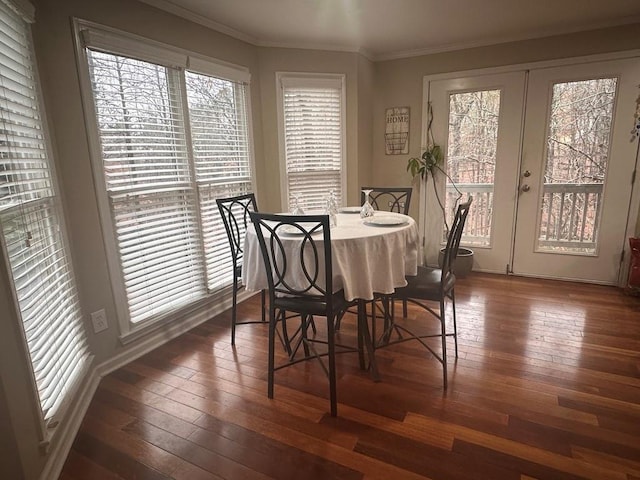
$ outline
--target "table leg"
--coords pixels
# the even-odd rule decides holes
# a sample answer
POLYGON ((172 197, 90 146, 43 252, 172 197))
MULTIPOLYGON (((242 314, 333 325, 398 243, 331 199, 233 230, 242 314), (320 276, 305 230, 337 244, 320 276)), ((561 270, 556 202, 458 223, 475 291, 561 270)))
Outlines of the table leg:
MULTIPOLYGON (((370 333, 366 311, 366 300, 358 299, 358 328, 359 346, 362 341, 368 353, 370 374, 373 380, 377 382, 380 381, 379 374, 375 357, 374 347, 370 333)), ((362 349, 360 349, 361 361, 361 367, 363 367, 362 349)))

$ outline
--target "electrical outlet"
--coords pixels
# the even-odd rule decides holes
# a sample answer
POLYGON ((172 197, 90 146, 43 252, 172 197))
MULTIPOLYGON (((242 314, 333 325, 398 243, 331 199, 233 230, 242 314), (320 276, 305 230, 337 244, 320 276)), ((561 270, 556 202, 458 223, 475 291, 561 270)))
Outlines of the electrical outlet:
POLYGON ((93 325, 94 333, 98 333, 107 329, 108 327, 107 318, 105 310, 101 308, 101 310, 91 313, 91 320, 93 325))

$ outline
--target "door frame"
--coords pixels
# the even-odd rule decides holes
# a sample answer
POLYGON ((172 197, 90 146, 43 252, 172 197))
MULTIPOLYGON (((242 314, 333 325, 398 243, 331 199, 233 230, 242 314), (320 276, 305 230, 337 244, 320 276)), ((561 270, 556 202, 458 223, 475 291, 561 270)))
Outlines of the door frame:
MULTIPOLYGON (((433 135, 441 144, 448 157, 452 147, 446 139, 451 132, 448 124, 451 95, 482 91, 499 91, 499 110, 498 121, 499 127, 496 135, 495 166, 492 193, 492 221, 487 244, 465 245, 474 250, 474 263, 477 269, 492 273, 505 273, 511 263, 515 225, 515 214, 517 191, 514 180, 518 175, 517 163, 522 147, 521 143, 524 118, 524 98, 527 78, 525 69, 517 71, 433 81, 429 82, 429 99, 430 105, 436 113, 432 126, 433 135)), ((434 208, 438 200, 433 188, 427 190, 427 204, 428 208, 425 223, 425 232, 443 231, 442 212, 434 208)), ((425 241, 425 252, 427 260, 433 262, 438 255, 441 245, 435 235, 431 234, 425 241)), ((440 199, 447 199, 444 179, 438 177, 437 185, 440 199)), ((472 194, 477 202, 482 202, 482 193, 472 194)))
MULTIPOLYGON (((543 68, 568 66, 578 64, 635 58, 640 58, 640 49, 627 50, 603 54, 590 55, 535 62, 530 62, 494 67, 466 70, 428 75, 423 76, 421 152, 425 150, 427 143, 427 135, 426 128, 428 120, 429 85, 431 81, 444 80, 451 80, 456 78, 488 75, 543 68)), ((623 244, 622 249, 624 257, 618 276, 618 286, 624 286, 630 263, 630 250, 627 239, 636 234, 636 225, 640 231, 640 181, 635 181, 632 186, 630 201, 627 207, 627 217, 623 244)), ((425 220, 429 212, 427 202, 428 198, 426 188, 421 183, 420 194, 418 223, 422 248, 421 257, 425 258, 424 248, 425 244, 427 222, 425 220)), ((637 177, 640 164, 640 154, 636 153, 634 176, 637 177)), ((510 265, 513 265, 514 250, 512 245, 510 255, 510 265)), ((522 165, 522 155, 520 154, 517 167, 519 172, 522 165)), ((516 198, 515 208, 517 212, 519 198, 516 198)), ((524 84, 527 89, 528 74, 524 84)), ((636 141, 640 143, 640 137, 636 141)), ((519 142, 522 144, 522 137, 519 142)))

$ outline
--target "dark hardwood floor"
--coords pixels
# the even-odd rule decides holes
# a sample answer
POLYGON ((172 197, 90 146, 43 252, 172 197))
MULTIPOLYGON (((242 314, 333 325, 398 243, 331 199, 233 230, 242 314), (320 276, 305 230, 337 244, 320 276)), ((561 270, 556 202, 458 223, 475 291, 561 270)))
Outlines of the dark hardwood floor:
MULTIPOLYGON (((261 325, 238 326, 236 349, 230 348, 229 311, 104 378, 91 404, 60 477, 65 480, 140 479, 436 479, 562 479, 625 480, 640 479, 640 300, 608 287, 473 273, 456 286, 460 355, 456 361, 449 341, 449 389, 443 393, 441 366, 415 341, 376 351, 382 382, 376 383, 358 367, 357 354, 338 356, 338 418, 330 418, 327 380, 317 362, 307 362, 276 372, 275 400, 266 396, 267 328, 261 325)), ((239 306, 239 316, 259 318, 259 295, 239 306)), ((340 335, 343 342, 355 342, 355 317, 346 315, 340 335)), ((437 326, 423 311, 410 306, 409 324, 437 326)))

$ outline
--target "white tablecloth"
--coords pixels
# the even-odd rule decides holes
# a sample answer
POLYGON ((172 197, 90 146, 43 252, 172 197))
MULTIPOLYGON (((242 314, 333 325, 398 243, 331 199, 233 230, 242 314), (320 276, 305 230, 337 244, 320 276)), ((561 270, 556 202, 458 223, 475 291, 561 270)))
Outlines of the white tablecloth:
MULTIPOLYGON (((401 217, 407 222, 397 226, 378 226, 366 225, 358 214, 338 213, 338 225, 331 228, 333 283, 334 290, 344 289, 345 298, 350 301, 357 299, 372 300, 374 293, 393 293, 394 289, 406 285, 405 275, 416 275, 418 262, 418 233, 416 223, 411 217, 385 212, 375 212, 380 216, 396 215, 401 217)), ((255 229, 249 228, 245 240, 242 279, 246 289, 256 291, 268 288, 266 274, 255 229)))

